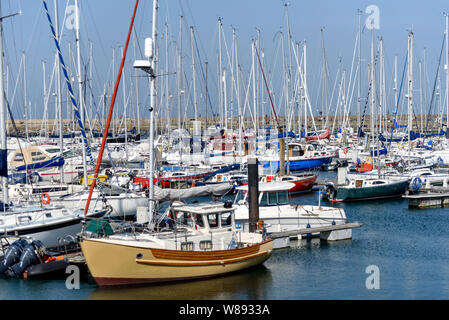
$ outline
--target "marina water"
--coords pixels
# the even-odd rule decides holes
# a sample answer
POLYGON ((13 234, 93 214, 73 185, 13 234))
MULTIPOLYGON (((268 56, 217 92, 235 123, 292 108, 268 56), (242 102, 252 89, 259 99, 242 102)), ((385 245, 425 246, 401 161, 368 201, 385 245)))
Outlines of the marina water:
MULTIPOLYGON (((409 209, 405 199, 382 201, 369 201, 331 204, 323 201, 322 206, 334 206, 343 208, 350 222, 360 222, 364 226, 353 230, 353 240, 326 243, 317 239, 292 241, 291 248, 275 250, 269 260, 259 267, 232 275, 213 279, 178 283, 104 289, 96 286, 93 280, 81 279, 79 289, 66 289, 66 279, 35 280, 13 279, 0 279, 0 299, 77 299, 165 299, 202 300, 206 299, 253 300, 342 299, 449 299, 449 293, 449 208, 437 208, 416 210, 409 209), (378 269, 378 287, 369 290, 373 267, 378 269)), ((299 204, 317 204, 319 195, 317 190, 309 193, 291 197, 292 202, 299 204)), ((335 179, 335 172, 320 172, 319 180, 335 179)), ((209 197, 195 199, 201 201, 209 201, 209 197)))

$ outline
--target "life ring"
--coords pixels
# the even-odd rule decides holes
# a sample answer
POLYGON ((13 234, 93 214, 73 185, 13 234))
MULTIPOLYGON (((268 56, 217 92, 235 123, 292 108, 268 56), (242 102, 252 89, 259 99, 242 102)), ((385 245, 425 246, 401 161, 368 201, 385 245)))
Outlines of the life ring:
POLYGON ((343 151, 344 154, 347 154, 348 152, 348 148, 344 148, 343 151))
POLYGON ((42 204, 47 205, 51 204, 50 203, 50 199, 51 201, 49 194, 45 192, 41 195, 41 198, 42 204))

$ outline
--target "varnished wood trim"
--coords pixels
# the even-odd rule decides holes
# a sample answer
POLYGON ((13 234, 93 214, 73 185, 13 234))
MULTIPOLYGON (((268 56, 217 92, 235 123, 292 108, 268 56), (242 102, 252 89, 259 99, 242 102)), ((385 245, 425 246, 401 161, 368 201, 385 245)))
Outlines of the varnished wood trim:
POLYGON ((135 259, 136 263, 149 265, 168 266, 181 266, 185 267, 198 266, 206 266, 226 264, 239 262, 259 257, 268 254, 272 251, 264 251, 264 252, 248 255, 241 257, 221 260, 207 261, 203 261, 181 262, 165 261, 147 260, 135 259))
POLYGON ((152 248, 150 249, 154 257, 159 259, 176 260, 200 261, 209 260, 219 260, 235 258, 245 255, 253 254, 259 251, 261 245, 267 242, 272 240, 270 240, 247 247, 232 249, 225 250, 199 251, 183 251, 177 250, 155 249, 152 248))

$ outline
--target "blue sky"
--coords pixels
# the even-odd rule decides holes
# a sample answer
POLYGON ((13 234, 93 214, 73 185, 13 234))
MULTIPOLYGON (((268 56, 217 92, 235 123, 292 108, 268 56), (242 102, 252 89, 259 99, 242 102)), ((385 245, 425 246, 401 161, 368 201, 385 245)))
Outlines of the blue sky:
MULTIPOLYGON (((307 41, 308 49, 308 81, 313 106, 319 105, 320 66, 322 62, 320 30, 324 26, 324 38, 330 78, 329 85, 333 85, 338 66, 338 58, 342 57, 342 64, 349 74, 357 29, 358 20, 357 9, 364 10, 371 4, 379 7, 380 29, 375 31, 375 38, 383 36, 387 73, 387 91, 391 91, 394 55, 399 54, 399 70, 401 70, 406 52, 408 31, 413 29, 414 37, 415 66, 419 60, 424 60, 424 48, 426 48, 427 90, 431 93, 445 25, 444 12, 449 12, 449 2, 440 0, 424 1, 354 1, 315 0, 311 1, 287 1, 291 32, 294 41, 300 42, 307 41)), ((232 26, 237 30, 239 58, 245 78, 251 67, 251 40, 256 38, 258 29, 261 35, 267 73, 280 73, 280 59, 277 55, 279 31, 286 31, 285 1, 275 0, 229 0, 225 1, 211 0, 159 0, 159 31, 165 35, 165 23, 169 25, 170 51, 170 71, 176 71, 175 43, 179 37, 179 19, 183 14, 183 60, 186 76, 190 78, 191 58, 188 26, 193 26, 196 34, 201 64, 207 59, 210 67, 208 81, 212 102, 216 101, 217 80, 218 18, 222 18, 227 47, 231 48, 232 26), (278 70, 271 70, 274 65, 278 66, 278 70)), ((26 52, 26 72, 27 98, 31 106, 32 117, 41 118, 43 113, 43 73, 42 60, 46 61, 46 71, 47 87, 51 75, 55 48, 51 40, 49 27, 43 9, 42 0, 2 0, 2 14, 7 15, 21 10, 23 14, 4 21, 6 63, 10 68, 8 96, 13 103, 14 115, 20 118, 23 113, 23 70, 19 67, 22 61, 22 52, 26 52)), ((134 4, 134 0, 79 0, 81 13, 80 23, 82 58, 88 72, 89 48, 92 41, 94 66, 91 83, 93 95, 98 103, 106 83, 112 79, 112 48, 115 48, 115 73, 120 63, 120 46, 124 45, 134 4)), ((144 38, 151 35, 152 0, 140 0, 135 26, 139 47, 137 53, 142 51, 144 38)), ((125 71, 125 90, 135 90, 132 65, 134 58, 134 49, 131 41, 125 71)), ((69 64, 69 42, 75 51, 74 31, 63 27, 62 49, 65 61, 69 64)), ((363 71, 369 58, 371 33, 365 29, 362 36, 363 71)), ((149 101, 144 80, 140 78, 139 85, 142 115, 149 101)), ((58 0, 61 25, 66 5, 74 5, 74 0, 58 0)), ((115 106, 119 113, 123 111, 122 86, 115 106)), ((165 55, 165 39, 159 38, 160 55, 165 55)), ((282 84, 280 80, 273 84, 274 91, 282 90, 282 84)), ((53 0, 47 0, 51 15, 54 20, 53 0)), ((193 114, 187 98, 185 104, 188 116, 193 114)), ((54 102, 49 108, 50 119, 54 113, 54 102)), ((364 79, 362 96, 366 95, 366 79, 364 79)), ((200 103, 200 113, 204 111, 204 98, 200 103)), ((170 79, 173 87, 177 76, 171 75, 170 79)), ((362 25, 369 15, 363 12, 362 25)), ((130 106, 134 100, 132 95, 129 99, 130 106)), ((418 75, 414 82, 418 88, 418 75)), ((161 63, 165 63, 165 58, 161 56, 161 63)))

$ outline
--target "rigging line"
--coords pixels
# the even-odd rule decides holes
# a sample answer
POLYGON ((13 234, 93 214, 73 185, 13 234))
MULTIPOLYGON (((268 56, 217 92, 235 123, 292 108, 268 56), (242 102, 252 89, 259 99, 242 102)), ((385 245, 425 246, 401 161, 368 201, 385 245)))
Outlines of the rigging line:
POLYGON ((407 65, 408 54, 408 50, 406 53, 403 71, 401 82, 398 94, 398 98, 396 103, 396 107, 394 120, 392 129, 391 136, 389 143, 389 147, 388 150, 390 148, 392 140, 393 140, 393 133, 396 125, 396 121, 397 113, 399 107, 399 103, 401 95, 404 78, 407 65))
MULTIPOLYGON (((86 206, 84 210, 84 216, 86 216, 92 196, 92 193, 97 181, 98 173, 100 167, 105 145, 107 139, 107 135, 112 117, 113 113, 114 106, 120 82, 122 75, 123 68, 125 63, 130 37, 134 23, 135 18, 139 0, 136 0, 134 9, 128 33, 125 45, 123 52, 120 66, 116 81, 114 88, 113 97, 112 95, 108 116, 107 121, 102 139, 102 141, 97 160, 94 173, 94 178, 92 181, 89 192, 88 198, 86 202, 86 206)), ((152 181, 149 183, 153 183, 152 181)))
MULTIPOLYGON (((199 51, 198 44, 196 38, 196 33, 194 33, 194 39, 195 47, 197 52, 198 60, 201 61, 201 56, 199 51)), ((207 86, 205 74, 203 68, 203 64, 201 63, 199 63, 200 68, 202 77, 203 77, 203 80, 205 83, 206 88, 207 86)), ((207 96, 206 98, 209 102, 209 106, 213 107, 212 106, 212 102, 210 96, 209 90, 207 90, 207 96)), ((215 117, 213 117, 214 124, 217 125, 215 117)), ((207 118, 206 121, 207 123, 207 118)))
POLYGON ((425 130, 427 131, 428 122, 428 118, 430 117, 432 107, 435 95, 436 88, 439 74, 440 72, 440 67, 442 55, 444 48, 445 39, 445 35, 443 35, 443 39, 439 57, 437 71, 435 77, 433 89, 430 103, 429 107, 428 116, 426 119, 425 130))
POLYGON ((65 64, 59 44, 59 40, 56 36, 52 21, 49 13, 47 5, 45 0, 43 0, 44 9, 45 9, 47 17, 52 34, 58 53, 61 64, 62 69, 67 87, 69 92, 71 101, 74 108, 75 115, 78 121, 78 124, 81 130, 86 149, 92 165, 94 164, 93 158, 84 127, 74 95, 65 64))
POLYGON ((261 69, 264 81, 268 94, 269 98, 273 113, 274 114, 277 125, 280 132, 282 135, 283 131, 282 128, 280 126, 278 117, 275 109, 274 106, 271 95, 268 85, 262 65, 260 59, 259 53, 256 46, 255 48, 254 46, 258 59, 259 65, 261 69))
MULTIPOLYGON (((26 161, 23 150, 21 146, 19 135, 19 132, 17 127, 13 116, 10 107, 9 102, 6 95, 6 93, 4 90, 4 100, 5 100, 9 115, 13 125, 14 130, 15 128, 18 143, 20 151, 21 152, 23 157, 23 161, 25 165, 26 169, 26 176, 28 173, 28 165, 26 162, 26 161)), ((30 178, 30 183, 32 187, 32 181, 30 178)))

